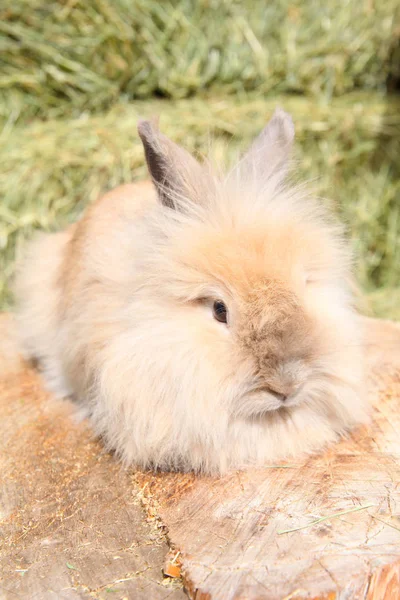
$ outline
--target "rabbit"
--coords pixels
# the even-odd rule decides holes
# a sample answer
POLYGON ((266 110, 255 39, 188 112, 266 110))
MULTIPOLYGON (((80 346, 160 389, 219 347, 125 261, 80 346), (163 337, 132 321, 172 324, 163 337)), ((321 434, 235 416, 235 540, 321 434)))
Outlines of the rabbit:
POLYGON ((215 475, 318 452, 357 426, 368 422, 369 409, 364 387, 364 358, 361 319, 355 308, 352 290, 352 256, 342 228, 322 203, 289 177, 294 130, 291 116, 277 108, 270 121, 233 168, 224 173, 209 160, 199 161, 161 133, 155 121, 139 121, 138 127, 152 183, 128 184, 112 191, 87 208, 81 220, 59 233, 42 235, 33 241, 17 270, 15 289, 19 338, 25 357, 38 360, 50 388, 59 396, 71 396, 90 419, 95 432, 124 463, 142 469, 192 471, 215 475))

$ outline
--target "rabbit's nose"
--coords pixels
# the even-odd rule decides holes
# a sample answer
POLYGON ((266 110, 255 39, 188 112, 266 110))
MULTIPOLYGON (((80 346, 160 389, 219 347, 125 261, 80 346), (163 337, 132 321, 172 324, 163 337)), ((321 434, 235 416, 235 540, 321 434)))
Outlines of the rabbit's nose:
POLYGON ((270 393, 274 395, 280 402, 284 403, 288 400, 297 395, 302 386, 300 382, 291 380, 292 381, 283 381, 279 380, 273 382, 267 386, 270 393))

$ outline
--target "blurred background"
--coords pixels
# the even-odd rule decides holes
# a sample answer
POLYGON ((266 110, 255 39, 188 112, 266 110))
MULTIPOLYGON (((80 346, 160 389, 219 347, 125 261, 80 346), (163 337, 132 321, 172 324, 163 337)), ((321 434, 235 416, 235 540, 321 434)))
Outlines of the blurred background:
POLYGON ((299 176, 311 179, 318 194, 329 199, 346 224, 357 256, 357 275, 367 299, 365 309, 372 314, 400 319, 400 0, 49 0, 0 0, 0 308, 8 308, 12 302, 9 287, 16 252, 34 229, 55 230, 77 217, 84 206, 110 187, 146 176, 143 154, 136 130, 137 117, 161 115, 162 131, 189 149, 206 152, 211 138, 216 138, 216 153, 222 157, 246 146, 268 120, 277 103, 293 114, 296 127, 299 176))

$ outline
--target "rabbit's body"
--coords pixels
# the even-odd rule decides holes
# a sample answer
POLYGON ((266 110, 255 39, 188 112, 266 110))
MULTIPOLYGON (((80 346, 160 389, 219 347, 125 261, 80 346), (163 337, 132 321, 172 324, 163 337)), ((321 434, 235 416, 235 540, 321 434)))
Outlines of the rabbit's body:
POLYGON ((155 187, 143 184, 121 186, 90 207, 80 222, 61 233, 45 236, 35 241, 19 271, 16 284, 21 338, 26 355, 38 359, 51 386, 59 395, 73 395, 90 416, 95 430, 125 461, 139 466, 222 472, 229 468, 263 463, 319 449, 366 419, 367 409, 362 390, 362 350, 358 319, 352 308, 348 286, 349 260, 341 235, 329 221, 324 210, 298 190, 294 192, 284 186, 282 172, 290 124, 280 112, 235 171, 224 179, 210 172, 144 122, 140 130, 155 187), (259 172, 265 140, 273 149, 263 176, 259 172))
MULTIPOLYGON (((79 361, 70 336, 77 342, 80 338, 81 324, 76 319, 72 322, 68 318, 74 310, 83 318, 92 305, 83 298, 79 301, 81 291, 91 287, 94 274, 92 258, 98 256, 100 261, 108 247, 110 232, 119 228, 121 220, 134 221, 144 208, 155 204, 156 192, 150 182, 123 185, 106 194, 90 207, 80 222, 72 225, 62 232, 51 234, 39 234, 31 244, 16 280, 16 295, 20 302, 20 310, 18 315, 19 333, 22 340, 22 349, 26 358, 39 359, 49 388, 59 397, 75 394, 79 378, 74 380, 74 385, 68 383, 69 368, 80 370, 79 361), (72 349, 72 363, 66 360, 68 355, 64 343, 72 349)), ((111 268, 105 276, 107 281, 115 277, 115 265, 104 260, 104 269, 111 268)), ((115 287, 115 295, 121 292, 115 287)))

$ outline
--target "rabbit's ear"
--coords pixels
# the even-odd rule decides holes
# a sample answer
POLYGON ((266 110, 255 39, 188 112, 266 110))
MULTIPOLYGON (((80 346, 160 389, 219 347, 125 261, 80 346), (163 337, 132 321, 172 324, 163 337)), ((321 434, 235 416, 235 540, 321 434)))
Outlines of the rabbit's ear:
POLYGON ((271 176, 276 176, 280 181, 285 177, 287 170, 295 133, 293 121, 290 115, 281 109, 277 108, 271 119, 253 143, 247 152, 242 158, 237 167, 239 173, 252 179, 256 179, 262 182, 267 178, 271 176))
POLYGON ((143 120, 138 122, 138 132, 143 144, 149 172, 156 187, 159 198, 162 204, 171 208, 178 208, 187 197, 192 201, 196 201, 196 182, 201 181, 201 165, 185 150, 170 140, 159 131, 156 123, 149 121, 143 120))

